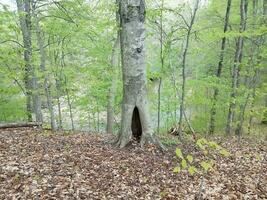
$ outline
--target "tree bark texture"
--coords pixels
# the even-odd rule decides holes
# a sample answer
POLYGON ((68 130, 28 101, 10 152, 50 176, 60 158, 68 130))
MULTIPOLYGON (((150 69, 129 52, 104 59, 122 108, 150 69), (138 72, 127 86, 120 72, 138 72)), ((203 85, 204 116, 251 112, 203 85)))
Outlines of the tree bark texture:
POLYGON ((145 18, 145 0, 120 0, 119 4, 120 24, 121 28, 120 37, 122 60, 123 86, 123 99, 122 108, 121 129, 117 143, 118 147, 123 148, 130 142, 133 136, 137 139, 140 137, 141 146, 146 142, 154 142, 153 131, 150 119, 146 83, 147 85, 146 74, 145 51, 145 24, 144 26, 145 18))
POLYGON ((31 25, 32 27, 31 18, 31 0, 16 0, 19 17, 20 25, 22 33, 23 39, 24 52, 25 70, 25 74, 24 79, 26 91, 26 106, 28 122, 33 120, 32 113, 34 113, 37 122, 42 122, 41 101, 38 90, 38 81, 36 75, 35 77, 35 72, 34 68, 32 64, 32 42, 31 25))

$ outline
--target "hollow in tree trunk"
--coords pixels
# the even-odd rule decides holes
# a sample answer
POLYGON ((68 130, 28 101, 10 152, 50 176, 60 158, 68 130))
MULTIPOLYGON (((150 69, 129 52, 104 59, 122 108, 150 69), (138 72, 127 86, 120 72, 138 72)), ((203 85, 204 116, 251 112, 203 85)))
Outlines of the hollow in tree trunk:
POLYGON ((157 143, 154 136, 149 114, 146 83, 147 85, 146 76, 145 51, 145 0, 128 0, 130 1, 121 0, 119 4, 120 24, 121 28, 120 37, 122 60, 123 84, 123 101, 122 106, 121 129, 117 143, 117 147, 123 148, 134 138, 141 143, 141 147, 147 142, 157 143))

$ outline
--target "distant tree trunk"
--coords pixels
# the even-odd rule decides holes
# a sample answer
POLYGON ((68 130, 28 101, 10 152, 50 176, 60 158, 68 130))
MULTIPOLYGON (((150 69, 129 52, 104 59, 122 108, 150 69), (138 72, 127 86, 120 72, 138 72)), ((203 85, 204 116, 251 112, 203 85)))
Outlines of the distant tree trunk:
MULTIPOLYGON (((228 113, 226 129, 226 134, 230 135, 232 131, 232 124, 234 119, 234 115, 236 107, 237 90, 239 86, 240 70, 240 65, 242 61, 242 57, 244 40, 243 36, 239 36, 238 39, 236 46, 236 49, 234 61, 234 65, 232 71, 232 88, 231 99, 228 113)), ((240 7, 240 13, 241 17, 240 24, 240 28, 239 32, 242 33, 246 30, 246 26, 247 10, 248 3, 247 0, 241 0, 240 7)))
POLYGON ((120 0, 119 3, 119 7, 121 31, 120 33, 122 61, 123 83, 123 101, 122 105, 121 128, 117 143, 118 147, 123 148, 131 141, 132 137, 136 138, 141 144, 142 147, 145 142, 156 142, 154 136, 150 118, 146 86, 147 82, 146 77, 145 50, 145 14, 146 10, 145 5, 145 0, 128 0, 130 1, 120 0))
POLYGON ((100 113, 98 103, 97 106, 97 132, 100 133, 100 113))
POLYGON ((88 132, 90 132, 91 128, 91 117, 90 110, 88 110, 88 132))
POLYGON ((263 12, 264 16, 267 16, 267 0, 263 0, 263 12))
MULTIPOLYGON (((107 115, 107 133, 113 133, 114 119, 114 106, 116 94, 116 88, 117 80, 116 82, 117 77, 116 68, 116 49, 118 48, 120 39, 119 38, 119 32, 118 34, 112 50, 111 61, 111 66, 113 69, 111 87, 110 85, 108 96, 107 115)), ((119 62, 118 63, 119 65, 119 62)))
POLYGON ((54 112, 53 105, 50 88, 49 80, 48 76, 49 76, 46 69, 46 53, 44 48, 44 44, 41 27, 40 27, 39 23, 39 19, 36 13, 35 14, 35 19, 36 31, 37 41, 39 49, 40 55, 40 70, 42 71, 44 78, 44 89, 47 101, 48 108, 50 116, 50 122, 52 131, 56 131, 56 125, 54 112))
MULTIPOLYGON (((212 103, 210 122, 209 133, 212 134, 214 133, 215 129, 215 128, 216 108, 218 99, 219 91, 220 90, 216 87, 214 90, 213 101, 213 105, 212 103)), ((225 50, 226 42, 226 38, 225 36, 222 38, 221 45, 219 60, 216 76, 218 77, 216 78, 220 78, 221 76, 223 66, 225 50)), ((224 33, 226 33, 228 29, 229 19, 230 15, 231 5, 232 0, 228 0, 227 3, 225 18, 224 23, 224 33)))
MULTIPOLYGON (((263 10, 264 20, 266 24, 267 22, 267 0, 263 0, 263 10)), ((267 110, 266 112, 267 108, 267 95, 265 95, 265 109, 266 109, 264 113, 263 114, 263 118, 262 122, 263 124, 267 124, 267 110)), ((266 40, 266 35, 264 39, 266 40)))
MULTIPOLYGON (((163 47, 163 12, 164 0, 161 0, 161 6, 160 23, 160 56, 161 66, 161 70, 163 69, 164 65, 163 47)), ((158 90, 158 118, 157 131, 158 135, 160 131, 160 127, 161 111, 161 92, 163 79, 162 81, 162 75, 160 74, 158 90)))
POLYGON ((64 79, 65 77, 65 87, 66 87, 65 89, 67 98, 67 102, 68 104, 70 117, 71 123, 72 131, 75 131, 74 122, 72 108, 72 103, 71 105, 69 90, 67 86, 67 78, 65 75, 64 79))
POLYGON ((187 32, 185 45, 182 60, 182 88, 181 97, 180 108, 180 112, 178 128, 178 133, 181 141, 182 138, 181 136, 182 134, 182 128, 183 118, 185 110, 185 95, 186 77, 186 67, 187 55, 189 47, 190 37, 195 20, 198 8, 199 8, 199 0, 196 0, 196 1, 191 19, 190 23, 187 28, 188 28, 187 32))
POLYGON ((58 130, 62 130, 63 126, 62 125, 62 119, 61 104, 60 99, 61 89, 61 85, 59 77, 55 77, 56 83, 56 96, 57 100, 58 114, 58 130))

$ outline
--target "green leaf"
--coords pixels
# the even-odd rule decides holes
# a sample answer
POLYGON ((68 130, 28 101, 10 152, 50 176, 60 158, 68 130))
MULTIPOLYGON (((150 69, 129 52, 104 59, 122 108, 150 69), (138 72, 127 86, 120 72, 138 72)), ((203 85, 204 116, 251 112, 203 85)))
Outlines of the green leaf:
POLYGON ((181 163, 182 168, 185 169, 187 168, 187 162, 184 158, 181 163))
POLYGON ((204 170, 205 171, 207 172, 208 171, 211 169, 212 169, 212 164, 213 163, 209 162, 202 161, 200 164, 201 166, 204 170))
POLYGON ((227 157, 231 154, 225 149, 221 149, 223 150, 220 150, 220 154, 225 157, 227 157))
POLYGON ((215 149, 217 149, 221 147, 215 142, 211 141, 209 142, 208 143, 209 147, 215 149))
POLYGON ((179 173, 181 171, 180 167, 175 167, 173 170, 174 173, 179 173))
POLYGON ((188 170, 189 174, 193 176, 197 171, 197 168, 193 166, 190 166, 188 170))
POLYGON ((176 156, 179 158, 183 159, 183 155, 181 149, 177 148, 176 149, 176 156))
POLYGON ((207 140, 203 138, 199 139, 198 139, 196 143, 196 144, 201 150, 205 150, 205 144, 207 144, 207 140))
POLYGON ((193 162, 193 156, 189 154, 190 155, 186 155, 188 156, 186 157, 190 164, 191 163, 193 162))

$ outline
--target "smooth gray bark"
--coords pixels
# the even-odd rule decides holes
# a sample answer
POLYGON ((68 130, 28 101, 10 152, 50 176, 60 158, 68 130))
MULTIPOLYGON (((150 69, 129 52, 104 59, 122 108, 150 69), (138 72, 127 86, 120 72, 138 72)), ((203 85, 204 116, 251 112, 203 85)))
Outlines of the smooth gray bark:
POLYGON ((38 88, 38 80, 35 74, 35 70, 32 64, 32 45, 31 22, 31 0, 16 0, 19 17, 20 25, 22 33, 23 39, 24 52, 25 70, 25 74, 24 79, 26 91, 26 104, 28 121, 32 121, 32 113, 36 114, 35 115, 36 121, 42 123, 41 99, 40 98, 38 88))
MULTIPOLYGON (((219 89, 215 87, 214 91, 212 108, 211 109, 211 115, 210 120, 209 133, 212 134, 213 134, 215 130, 215 126, 216 120, 215 122, 216 113, 216 109, 218 98, 219 93, 219 89)), ((220 78, 222 73, 224 58, 225 51, 226 45, 226 39, 225 35, 222 39, 221 44, 220 54, 219 59, 217 71, 216 76, 218 78, 220 78)), ((226 33, 228 29, 229 19, 230 15, 231 5, 232 0, 228 0, 227 3, 225 18, 224 23, 224 31, 222 32, 226 33)))
POLYGON ((130 142, 134 134, 136 138, 140 136, 141 147, 147 142, 156 142, 154 136, 149 111, 147 92, 147 88, 145 54, 145 15, 146 9, 144 0, 128 0, 130 1, 121 0, 119 3, 120 25, 121 26, 120 39, 122 59, 123 87, 123 101, 122 106, 121 129, 117 142, 117 146, 121 148, 125 147, 130 142))
POLYGON ((25 1, 25 3, 21 0, 16 0, 19 17, 19 20, 23 38, 24 53, 25 69, 25 74, 24 78, 26 94, 26 108, 28 121, 30 122, 33 120, 32 113, 33 110, 32 105, 32 95, 31 86, 30 75, 32 70, 31 63, 31 56, 32 52, 31 47, 31 37, 29 19, 30 21, 30 8, 29 1, 25 1))

